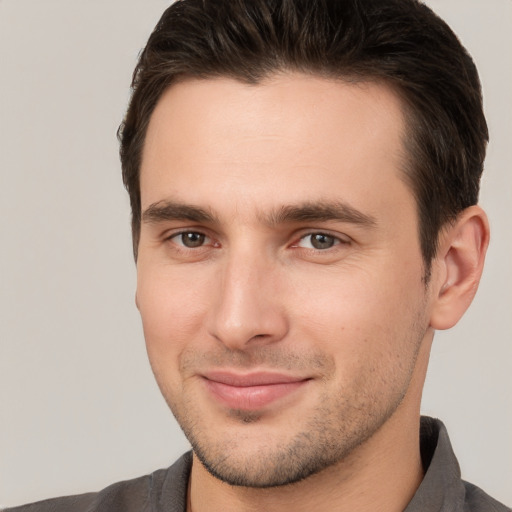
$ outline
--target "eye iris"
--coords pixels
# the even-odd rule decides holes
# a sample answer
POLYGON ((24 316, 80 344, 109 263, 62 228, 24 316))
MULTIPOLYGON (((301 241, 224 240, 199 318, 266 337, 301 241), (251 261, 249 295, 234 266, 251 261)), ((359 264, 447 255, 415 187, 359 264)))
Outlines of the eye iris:
POLYGON ((190 248, 202 246, 206 236, 200 233, 189 232, 187 233, 182 233, 181 238, 183 245, 190 248))
POLYGON ((326 249, 331 248, 334 244, 334 237, 322 233, 318 233, 311 236, 311 243, 314 248, 319 249, 326 249))

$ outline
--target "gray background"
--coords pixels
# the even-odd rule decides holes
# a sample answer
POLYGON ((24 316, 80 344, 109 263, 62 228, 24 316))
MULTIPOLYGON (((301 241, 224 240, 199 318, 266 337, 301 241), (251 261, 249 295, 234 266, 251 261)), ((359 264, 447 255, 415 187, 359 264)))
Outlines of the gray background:
MULTIPOLYGON (((134 303, 135 269, 131 256, 128 200, 121 184, 115 133, 127 103, 129 81, 136 57, 168 1, 158 0, 0 0, 0 8, 0 460, 0 505, 11 505, 57 495, 97 490, 116 480, 138 476, 169 464, 188 447, 158 391, 147 363, 140 323, 134 303)), ((432 0, 427 2, 452 25, 476 60, 482 76, 486 107, 492 136, 481 201, 489 214, 494 235, 481 288, 469 313, 454 330, 437 334, 425 391, 423 412, 443 418, 448 427, 465 476, 501 500, 512 505, 512 390, 510 370, 512 358, 512 236, 511 232, 512 174, 512 4, 511 0, 432 0)))

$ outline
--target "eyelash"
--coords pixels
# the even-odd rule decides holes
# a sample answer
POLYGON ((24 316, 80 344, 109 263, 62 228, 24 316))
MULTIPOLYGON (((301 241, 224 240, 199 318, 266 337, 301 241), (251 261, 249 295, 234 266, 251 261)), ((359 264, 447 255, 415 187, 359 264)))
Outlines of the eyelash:
MULTIPOLYGON (((349 243, 348 241, 340 237, 335 235, 328 232, 318 231, 314 231, 306 234, 299 238, 298 242, 295 243, 291 246, 294 247, 321 252, 325 252, 330 250, 337 246, 341 245, 345 245, 349 243), (323 238, 329 239, 333 244, 328 247, 320 248, 315 246, 314 237, 323 238), (310 238, 310 244, 314 247, 302 247, 298 244, 310 238)), ((323 243, 317 239, 317 243, 323 243)))
MULTIPOLYGON (((312 231, 301 236, 296 242, 292 243, 290 247, 298 249, 310 250, 317 252, 326 252, 335 247, 341 245, 348 245, 350 241, 339 236, 330 233, 326 231, 312 231), (299 245, 302 241, 315 236, 331 239, 333 243, 330 247, 323 248, 313 247, 302 247, 299 245)), ((166 241, 172 241, 180 251, 192 251, 201 249, 206 247, 208 245, 203 243, 195 247, 189 247, 182 243, 177 242, 174 240, 185 235, 196 235, 203 238, 205 240, 209 240, 212 238, 200 231, 188 230, 183 230, 167 237, 166 241)), ((220 245, 217 241, 212 247, 220 247, 220 245)), ((314 242, 310 244, 314 246, 314 242)))
MULTIPOLYGON (((200 231, 190 230, 184 230, 173 234, 164 239, 173 243, 182 250, 191 250, 200 249, 206 247, 203 244, 196 247, 188 247, 184 244, 178 243, 174 240, 185 235, 199 235, 200 237, 204 237, 204 239, 210 240, 210 237, 204 233, 200 231)), ((221 245, 215 242, 214 246, 219 246, 221 245)))

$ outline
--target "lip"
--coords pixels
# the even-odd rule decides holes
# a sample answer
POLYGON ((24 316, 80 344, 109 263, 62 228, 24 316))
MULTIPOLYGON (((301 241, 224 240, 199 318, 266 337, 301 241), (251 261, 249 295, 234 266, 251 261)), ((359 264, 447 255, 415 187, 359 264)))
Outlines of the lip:
POLYGON ((312 379, 270 372, 259 372, 247 374, 238 374, 233 372, 215 371, 202 374, 207 389, 214 398, 223 405, 232 409, 254 411, 269 405, 293 393, 312 379))

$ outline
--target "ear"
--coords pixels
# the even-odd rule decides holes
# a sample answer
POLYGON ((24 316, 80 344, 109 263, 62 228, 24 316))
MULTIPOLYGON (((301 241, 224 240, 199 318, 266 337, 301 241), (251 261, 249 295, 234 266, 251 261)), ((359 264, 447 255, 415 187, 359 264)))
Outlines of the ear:
POLYGON ((485 256, 489 241, 489 226, 486 214, 479 206, 471 206, 461 213, 454 224, 441 231, 437 255, 434 262, 433 269, 435 274, 431 283, 434 288, 433 301, 431 312, 431 326, 435 329, 443 330, 453 327, 463 315, 473 300, 482 274, 485 256))

